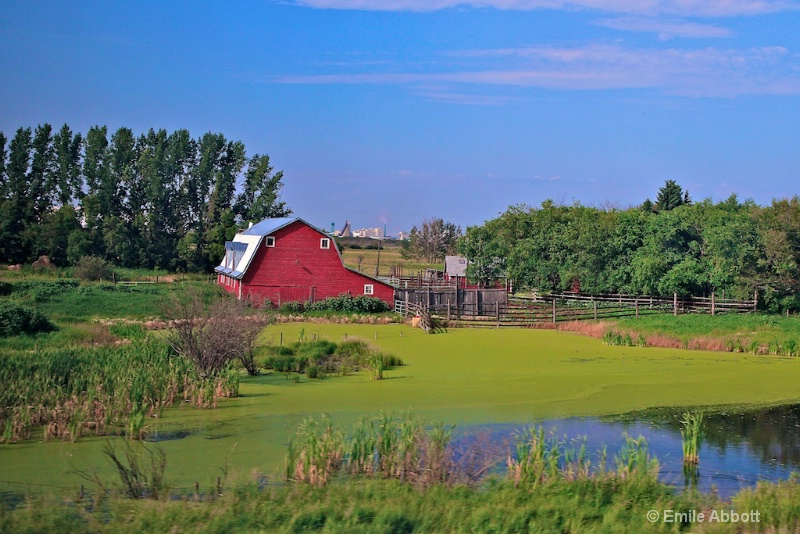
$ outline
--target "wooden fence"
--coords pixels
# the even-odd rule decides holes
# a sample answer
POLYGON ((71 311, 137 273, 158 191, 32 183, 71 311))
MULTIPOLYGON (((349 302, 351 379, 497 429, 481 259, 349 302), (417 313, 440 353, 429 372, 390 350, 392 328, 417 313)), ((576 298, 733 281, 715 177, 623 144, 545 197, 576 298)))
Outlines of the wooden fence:
MULTIPOLYGON (((542 323, 633 317, 661 313, 710 313, 714 315, 721 313, 746 313, 755 311, 758 300, 742 301, 712 297, 688 297, 680 298, 675 295, 671 298, 627 295, 594 295, 570 293, 510 298, 491 293, 478 294, 470 299, 469 295, 473 290, 416 292, 403 294, 398 291, 395 302, 398 313, 412 314, 421 308, 449 321, 454 326, 489 327, 529 327, 542 323)), ((498 292, 504 290, 478 290, 498 292)))
POLYGON ((454 287, 431 287, 424 288, 401 288, 395 289, 395 302, 403 302, 399 306, 415 305, 428 309, 437 314, 441 314, 447 310, 453 310, 457 314, 485 315, 490 314, 500 305, 504 307, 508 306, 508 292, 504 289, 462 289, 454 287))

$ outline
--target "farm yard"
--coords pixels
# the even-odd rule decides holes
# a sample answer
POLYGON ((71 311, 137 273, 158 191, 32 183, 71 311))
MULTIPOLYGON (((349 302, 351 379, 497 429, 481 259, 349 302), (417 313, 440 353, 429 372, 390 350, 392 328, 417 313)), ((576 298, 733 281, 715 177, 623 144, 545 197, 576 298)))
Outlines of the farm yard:
MULTIPOLYGON (((762 315, 657 314, 583 321, 558 321, 558 328, 453 328, 433 336, 398 319, 388 322, 341 312, 312 313, 275 316, 255 340, 254 359, 260 374, 250 377, 238 363, 216 383, 204 382, 177 359, 164 370, 161 385, 142 396, 125 383, 137 383, 136 373, 168 363, 159 351, 168 351, 164 303, 192 290, 212 301, 221 291, 209 282, 193 281, 113 285, 14 273, 5 278, 4 302, 37 310, 55 323, 56 331, 2 338, 4 383, 14 383, 7 364, 26 361, 55 366, 68 361, 88 385, 95 375, 120 399, 141 399, 140 404, 116 403, 98 393, 91 402, 104 405, 103 420, 87 415, 71 424, 65 407, 81 405, 83 396, 64 382, 60 418, 32 420, 16 434, 8 434, 0 448, 0 497, 16 511, 0 519, 43 526, 23 501, 84 494, 96 500, 100 487, 116 488, 117 471, 109 461, 109 451, 122 455, 131 445, 144 462, 153 451, 164 454, 167 492, 206 501, 219 492, 220 500, 186 513, 217 513, 231 521, 232 497, 275 503, 295 499, 283 494, 290 443, 301 444, 330 422, 343 436, 366 420, 378 424, 388 416, 404 429, 412 419, 421 433, 452 427, 454 447, 488 431, 493 437, 487 449, 498 453, 492 477, 505 473, 505 456, 527 426, 538 424, 557 454, 571 454, 572 440, 588 433, 590 450, 625 448, 624 432, 650 435, 650 450, 661 463, 659 481, 653 477, 647 498, 688 507, 693 497, 674 493, 670 485, 681 485, 679 419, 684 410, 704 410, 712 449, 702 453, 697 486, 707 493, 712 483, 735 504, 773 498, 750 491, 756 478, 733 483, 713 473, 755 472, 780 485, 794 466, 795 434, 779 434, 763 421, 798 417, 789 407, 799 403, 800 359, 768 349, 789 346, 800 337, 800 318, 762 315), (367 359, 341 360, 340 347, 368 347, 382 358, 381 380, 376 380, 367 359), (609 331, 652 340, 671 340, 663 346, 617 346, 602 336, 609 331), (788 456, 781 470, 764 470, 755 451, 779 446, 788 456), (255 482, 277 488, 245 497, 239 492, 255 482), (747 464, 741 464, 739 449, 724 445, 730 441, 748 443, 747 464), (726 414, 751 413, 759 423, 742 425, 726 414), (693 350, 709 339, 717 339, 716 351, 693 350)), ((327 502, 349 495, 366 506, 365 494, 406 495, 387 508, 417 525, 434 525, 424 511, 408 512, 419 505, 389 481, 363 480, 315 489, 331 526, 336 524, 327 502)), ((611 490, 595 473, 592 492, 605 492, 610 504, 579 512, 573 531, 594 523, 592 518, 620 512, 620 489, 611 490)), ((551 483, 537 495, 551 497, 534 506, 572 506, 564 496, 573 490, 551 483)), ((274 530, 297 529, 307 511, 300 506, 294 515, 274 518, 274 530)), ((457 510, 464 497, 451 494, 446 483, 441 497, 457 510)), ((638 510, 627 510, 625 524, 639 526, 638 510)), ((94 530, 120 529, 114 520, 94 530)), ((595 466, 602 460, 591 452, 586 461, 595 466)), ((146 521, 135 506, 134 525, 146 521)), ((77 526, 93 520, 80 512, 77 526)), ((379 513, 371 524, 376 525, 388 520, 379 513)), ((480 499, 501 498, 491 490, 480 499)), ((352 530, 348 514, 341 528, 352 530)), ((163 513, 175 507, 163 501, 163 513)))
MULTIPOLYGON (((305 322, 273 322, 258 335, 254 356, 261 373, 250 377, 240 366, 235 368, 235 395, 198 403, 189 381, 175 384, 177 397, 153 410, 134 412, 108 405, 117 418, 102 432, 87 430, 81 434, 64 422, 39 428, 0 447, 0 494, 7 503, 19 503, 22 497, 49 499, 48 495, 97 493, 95 479, 114 486, 116 471, 108 460, 109 444, 123 452, 126 443, 164 452, 169 491, 179 495, 200 495, 201 501, 218 488, 224 493, 260 480, 279 485, 286 469, 287 447, 310 420, 330 421, 340 429, 350 429, 362 418, 401 417, 408 413, 427 427, 441 423, 468 434, 482 428, 494 429, 502 456, 507 453, 510 440, 529 424, 559 425, 565 431, 608 433, 599 421, 618 421, 610 446, 615 448, 622 433, 631 418, 676 428, 680 411, 699 408, 709 413, 768 410, 800 402, 800 360, 766 350, 727 352, 733 347, 722 342, 719 351, 685 350, 696 338, 741 339, 744 345, 787 346, 800 337, 800 319, 794 316, 654 315, 592 321, 558 323, 591 334, 612 330, 678 340, 670 347, 617 346, 577 332, 535 328, 453 328, 435 336, 397 321, 388 324, 339 322, 351 315, 312 316, 305 322), (384 368, 382 380, 372 380, 368 367, 337 368, 324 374, 282 365, 301 361, 306 345, 362 343, 399 362, 384 368), (143 441, 130 440, 132 430, 143 441)), ((145 341, 163 346, 165 330, 148 331, 143 325, 161 317, 165 300, 190 288, 201 289, 208 299, 218 292, 212 284, 196 282, 125 285, 80 283, 66 279, 11 277, 6 300, 39 310, 52 319, 58 330, 31 336, 2 337, 4 365, 13 361, 36 361, 67 349, 111 367, 115 352, 136 370, 137 347, 145 341)), ((653 440, 667 474, 672 471, 668 459, 680 450, 680 442, 664 445, 653 428, 653 440)), ((393 486, 374 486, 348 485, 340 491, 364 500, 362 492, 398 492, 393 486)), ((668 486, 659 484, 647 491, 656 491, 661 499, 673 499, 668 486)), ((737 484, 724 494, 742 499, 737 484)), ((264 499, 285 499, 279 491, 264 499)), ((331 499, 323 487, 319 499, 331 499)), ((563 498, 554 486, 554 500, 563 498)), ((193 371, 177 368, 189 378, 193 371)), ((459 501, 449 493, 443 499, 459 501)))

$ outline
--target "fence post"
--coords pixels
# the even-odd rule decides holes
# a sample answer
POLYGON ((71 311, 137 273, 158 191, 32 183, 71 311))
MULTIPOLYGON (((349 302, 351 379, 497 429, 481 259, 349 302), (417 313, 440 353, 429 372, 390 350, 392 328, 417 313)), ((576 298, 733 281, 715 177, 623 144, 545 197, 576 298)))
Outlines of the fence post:
POLYGON ((635 299, 635 316, 637 320, 639 317, 639 300, 637 299, 635 299))
POLYGON ((553 324, 556 324, 557 320, 556 309, 556 301, 555 296, 552 301, 552 320, 553 324))
POLYGON ((714 316, 715 316, 716 307, 715 292, 712 292, 711 297, 711 315, 714 316))
POLYGON ((447 306, 447 320, 450 321, 451 317, 451 305, 449 300, 448 299, 447 306))
POLYGON ((753 312, 756 312, 757 310, 757 300, 758 302, 757 294, 757 290, 758 289, 754 290, 753 308, 753 312))
POLYGON ((500 316, 499 301, 496 301, 495 305, 496 311, 495 309, 496 315, 496 328, 499 329, 500 325, 500 316))
POLYGON ((597 301, 593 299, 593 305, 594 319, 597 320, 598 316, 598 306, 597 301))
POLYGON ((673 312, 674 316, 677 316, 678 312, 678 306, 677 293, 675 292, 673 296, 673 305, 674 309, 673 312))

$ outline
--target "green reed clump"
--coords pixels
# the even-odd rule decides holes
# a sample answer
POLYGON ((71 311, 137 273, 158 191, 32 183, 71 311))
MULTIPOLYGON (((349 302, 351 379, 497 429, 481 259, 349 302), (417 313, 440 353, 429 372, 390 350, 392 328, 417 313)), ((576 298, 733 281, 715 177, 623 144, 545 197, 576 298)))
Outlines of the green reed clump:
POLYGON ((635 438, 625 434, 625 441, 615 458, 616 471, 613 475, 622 479, 639 479, 656 480, 659 467, 658 461, 650 454, 649 447, 646 439, 643 435, 635 438))
POLYGON ((563 456, 564 442, 553 436, 546 436, 544 428, 540 426, 536 427, 530 427, 515 435, 515 455, 509 454, 507 460, 508 478, 512 480, 516 487, 534 488, 543 483, 560 478, 560 464, 563 456))
POLYGON ((798 356, 798 343, 794 338, 790 338, 785 340, 782 346, 783 354, 789 356, 798 356))
POLYGON ((683 455, 683 460, 685 464, 691 464, 695 465, 699 463, 699 453, 704 433, 702 425, 703 421, 703 412, 690 412, 688 411, 683 413, 683 417, 680 421, 682 426, 681 431, 683 455))
POLYGON ((143 340, 136 343, 115 347, 56 349, 43 350, 33 354, 9 354, 0 359, 0 435, 0 440, 5 443, 30 438, 34 429, 41 428, 43 440, 54 438, 74 440, 85 434, 103 435, 111 431, 122 430, 133 438, 142 438, 146 429, 146 418, 160 415, 164 408, 178 402, 200 407, 213 407, 218 397, 238 396, 239 372, 228 368, 214 377, 201 377, 189 361, 176 355, 168 346, 155 340, 143 340))
POLYGON ((141 323, 130 323, 127 322, 123 323, 118 323, 112 324, 109 328, 109 332, 116 337, 121 339, 140 340, 146 337, 147 332, 141 323))
POLYGON ((460 478, 452 458, 450 443, 452 428, 439 423, 428 430, 420 419, 404 412, 397 417, 386 412, 375 418, 362 418, 357 421, 349 438, 340 430, 335 429, 326 417, 319 423, 310 418, 305 420, 298 429, 296 437, 290 444, 286 465, 286 479, 323 485, 339 474, 360 475, 395 479, 426 487, 440 483, 451 483, 460 478))
POLYGON ((602 341, 604 344, 614 346, 634 346, 638 344, 640 346, 646 346, 646 339, 640 335, 635 343, 630 333, 624 333, 613 330, 607 330, 603 336, 602 341))
POLYGON ((404 365, 402 360, 397 356, 379 351, 362 340, 351 340, 338 343, 325 340, 295 342, 288 346, 270 347, 266 350, 272 355, 260 361, 265 368, 286 374, 293 373, 306 373, 311 379, 332 374, 349 375, 352 371, 367 370, 372 379, 381 380, 384 372, 387 368, 404 365))
POLYGON ((741 339, 736 338, 726 340, 726 350, 729 352, 740 353, 744 353, 746 350, 743 343, 741 339))

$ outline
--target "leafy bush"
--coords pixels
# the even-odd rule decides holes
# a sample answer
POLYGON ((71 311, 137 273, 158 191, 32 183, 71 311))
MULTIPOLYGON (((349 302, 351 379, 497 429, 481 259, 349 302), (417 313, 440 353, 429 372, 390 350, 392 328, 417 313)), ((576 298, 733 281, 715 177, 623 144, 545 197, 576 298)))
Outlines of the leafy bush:
POLYGON ((295 358, 292 356, 280 356, 278 357, 269 357, 263 362, 263 366, 268 369, 271 369, 277 372, 286 373, 295 372, 300 373, 304 372, 308 364, 308 358, 295 358))
POLYGON ((292 348, 295 354, 300 357, 304 357, 308 359, 310 363, 323 364, 327 357, 335 353, 337 347, 335 342, 324 340, 307 342, 301 342, 293 344, 292 348))
POLYGON ((301 313, 304 311, 304 307, 302 303, 295 301, 291 301, 282 304, 279 308, 279 313, 286 314, 292 314, 301 313))
POLYGON ((73 279, 59 279, 61 280, 49 281, 33 280, 20 282, 13 284, 13 292, 28 297, 37 302, 47 301, 54 296, 74 289, 80 287, 80 282, 73 279))
POLYGON ((7 282, 0 282, 0 296, 7 296, 11 294, 13 290, 13 285, 7 282))
POLYGON ((9 302, 0 302, 0 337, 8 337, 23 334, 29 335, 56 330, 56 326, 52 323, 40 312, 29 307, 9 302))
POLYGON ((99 257, 93 256, 82 256, 78 262, 74 270, 75 276, 83 280, 106 280, 111 279, 113 273, 111 269, 111 265, 105 260, 99 257))
POLYGON ((324 379, 325 375, 324 371, 320 366, 316 365, 311 365, 306 368, 306 374, 308 378, 313 379, 324 379))
POLYGON ((306 306, 306 311, 329 311, 359 313, 382 313, 391 311, 391 307, 387 303, 380 299, 374 297, 342 295, 337 297, 333 297, 320 301, 312 303, 306 306))

